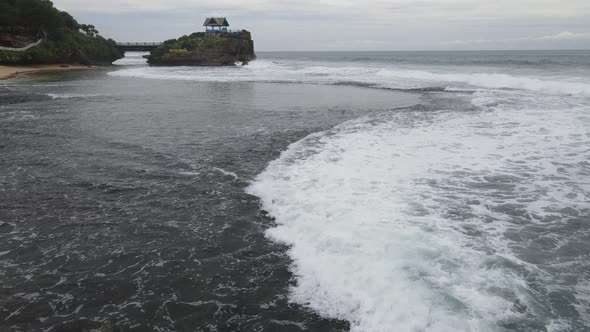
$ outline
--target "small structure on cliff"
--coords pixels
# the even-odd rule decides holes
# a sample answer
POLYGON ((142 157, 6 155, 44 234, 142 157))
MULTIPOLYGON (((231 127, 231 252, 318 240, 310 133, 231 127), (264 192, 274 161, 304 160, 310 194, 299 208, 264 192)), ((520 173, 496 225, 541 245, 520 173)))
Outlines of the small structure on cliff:
POLYGON ((212 17, 206 19, 203 25, 204 26, 206 27, 206 32, 212 33, 219 32, 228 32, 229 23, 225 17, 217 18, 212 17))

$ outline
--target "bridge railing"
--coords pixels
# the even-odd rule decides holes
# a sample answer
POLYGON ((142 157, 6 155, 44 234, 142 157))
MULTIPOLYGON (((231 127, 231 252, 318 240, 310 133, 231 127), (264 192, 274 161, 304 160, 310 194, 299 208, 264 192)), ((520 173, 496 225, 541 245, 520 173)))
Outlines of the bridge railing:
POLYGON ((214 29, 206 29, 206 31, 204 32, 211 33, 240 33, 244 30, 242 29, 224 29, 220 30, 214 29))
POLYGON ((120 46, 157 46, 155 47, 162 45, 162 43, 160 42, 118 42, 117 45, 120 46))

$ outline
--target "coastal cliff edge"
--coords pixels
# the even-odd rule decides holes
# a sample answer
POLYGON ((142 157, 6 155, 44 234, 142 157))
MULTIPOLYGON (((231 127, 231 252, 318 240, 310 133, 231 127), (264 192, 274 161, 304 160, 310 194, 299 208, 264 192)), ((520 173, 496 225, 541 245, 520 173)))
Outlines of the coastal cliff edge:
POLYGON ((152 66, 232 66, 241 63, 243 66, 256 59, 254 48, 254 43, 251 37, 251 33, 245 30, 237 32, 219 32, 215 33, 207 32, 200 32, 185 36, 175 39, 166 41, 160 46, 152 51, 150 55, 146 56, 148 63, 152 66))

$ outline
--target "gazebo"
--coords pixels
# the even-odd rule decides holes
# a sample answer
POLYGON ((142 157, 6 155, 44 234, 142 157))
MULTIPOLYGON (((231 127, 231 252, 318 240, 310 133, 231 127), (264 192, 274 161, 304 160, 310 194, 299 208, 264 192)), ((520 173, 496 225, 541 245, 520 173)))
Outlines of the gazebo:
POLYGON ((203 24, 206 28, 206 32, 228 32, 228 27, 230 26, 226 18, 225 17, 219 18, 215 18, 211 17, 213 18, 207 18, 203 24))

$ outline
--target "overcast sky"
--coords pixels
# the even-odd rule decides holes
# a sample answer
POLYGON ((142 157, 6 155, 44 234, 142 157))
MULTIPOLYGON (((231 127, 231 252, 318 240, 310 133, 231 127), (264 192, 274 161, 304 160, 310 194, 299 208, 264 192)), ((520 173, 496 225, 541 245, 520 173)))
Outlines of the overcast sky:
POLYGON ((278 51, 393 50, 497 49, 590 49, 590 0, 208 0, 52 0, 57 8, 70 12, 80 23, 94 24, 103 36, 112 38, 118 41, 160 41, 203 30, 202 24, 206 16, 225 16, 233 27, 252 31, 257 51, 278 51))

